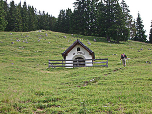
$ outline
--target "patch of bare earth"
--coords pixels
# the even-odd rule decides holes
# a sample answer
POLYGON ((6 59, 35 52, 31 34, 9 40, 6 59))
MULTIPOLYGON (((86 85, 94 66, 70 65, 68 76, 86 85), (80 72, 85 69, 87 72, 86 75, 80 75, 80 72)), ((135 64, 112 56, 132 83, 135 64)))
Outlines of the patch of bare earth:
POLYGON ((43 73, 51 73, 53 72, 47 71, 40 71, 43 73))

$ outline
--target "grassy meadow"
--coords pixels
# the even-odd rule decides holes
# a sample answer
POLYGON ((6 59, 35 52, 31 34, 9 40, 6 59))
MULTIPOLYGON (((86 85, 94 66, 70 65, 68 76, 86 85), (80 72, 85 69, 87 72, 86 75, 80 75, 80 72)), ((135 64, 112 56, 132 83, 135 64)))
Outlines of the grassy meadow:
POLYGON ((0 32, 0 113, 5 114, 17 114, 21 113, 34 114, 86 114, 90 113, 97 114, 152 114, 152 63, 152 48, 152 44, 148 44, 139 42, 131 41, 116 43, 110 43, 106 41, 106 39, 101 37, 85 36, 74 34, 67 34, 50 31, 34 31, 30 32, 0 32), (48 59, 63 59, 61 54, 77 39, 78 39, 93 51, 94 51, 96 59, 109 58, 109 67, 89 67, 66 69, 68 68, 48 68, 48 59), (123 68, 122 61, 120 64, 120 54, 125 53, 130 59, 127 60, 127 66, 123 68), (92 44, 88 45, 88 40, 92 44), (93 42, 95 38, 97 42, 93 42))

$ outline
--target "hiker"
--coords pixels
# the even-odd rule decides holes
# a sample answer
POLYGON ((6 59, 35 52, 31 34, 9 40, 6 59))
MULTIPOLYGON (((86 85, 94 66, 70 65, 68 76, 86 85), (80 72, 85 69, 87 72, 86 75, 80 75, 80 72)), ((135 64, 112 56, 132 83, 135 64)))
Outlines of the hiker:
POLYGON ((126 66, 126 62, 127 56, 126 57, 125 53, 121 54, 121 56, 120 61, 122 59, 123 66, 125 67, 126 66))

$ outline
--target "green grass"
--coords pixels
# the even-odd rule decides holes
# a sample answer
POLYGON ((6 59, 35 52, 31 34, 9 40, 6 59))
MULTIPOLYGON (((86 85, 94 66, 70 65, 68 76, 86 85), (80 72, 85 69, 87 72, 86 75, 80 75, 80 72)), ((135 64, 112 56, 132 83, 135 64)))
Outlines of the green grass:
POLYGON ((146 61, 152 62, 152 45, 149 44, 131 41, 124 42, 120 42, 120 44, 108 43, 105 38, 97 37, 67 34, 49 31, 43 31, 40 33, 36 31, 31 32, 12 32, 12 36, 9 32, 0 32, 0 113, 6 114, 31 113, 38 114, 42 113, 51 114, 65 114, 69 113, 82 114, 86 113, 119 114, 148 114, 152 113, 152 64, 146 63, 146 61), (89 67, 68 69, 64 68, 48 68, 48 59, 63 59, 61 53, 65 51, 76 39, 78 39, 91 49, 95 54, 96 59, 103 58, 109 58, 109 67, 89 67), (129 59, 127 62, 127 66, 125 68, 120 61, 120 55, 125 52, 129 59), (96 37, 97 42, 92 41, 96 37), (91 42, 90 46, 87 41, 91 42), (65 35, 68 38, 64 38, 65 35), (44 35, 47 33, 48 36, 44 35))

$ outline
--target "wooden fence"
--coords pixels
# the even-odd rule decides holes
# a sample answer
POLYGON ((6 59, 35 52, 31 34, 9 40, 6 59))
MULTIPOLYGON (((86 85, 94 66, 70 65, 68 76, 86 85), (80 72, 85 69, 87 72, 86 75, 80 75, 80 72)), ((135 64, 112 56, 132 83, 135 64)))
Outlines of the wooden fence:
POLYGON ((89 59, 81 60, 83 59, 71 60, 49 60, 49 67, 55 68, 56 67, 102 67, 100 66, 108 67, 108 58, 104 59, 89 59))

